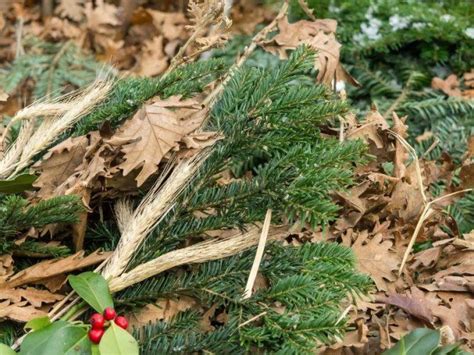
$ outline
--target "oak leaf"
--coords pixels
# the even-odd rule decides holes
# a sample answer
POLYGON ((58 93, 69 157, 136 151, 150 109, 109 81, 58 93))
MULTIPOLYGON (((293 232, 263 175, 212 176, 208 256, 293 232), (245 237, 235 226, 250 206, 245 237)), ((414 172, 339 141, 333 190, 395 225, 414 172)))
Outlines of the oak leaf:
POLYGON ((82 20, 84 16, 84 0, 61 0, 55 10, 55 13, 59 14, 60 17, 66 17, 78 22, 82 20))
POLYGON ((47 313, 44 311, 36 308, 30 305, 28 305, 26 301, 21 302, 16 304, 12 304, 7 299, 7 301, 0 303, 0 318, 8 318, 15 321, 20 322, 27 322, 32 319, 40 317, 47 316, 47 313))
POLYGON ((357 81, 349 75, 340 62, 340 51, 341 45, 336 39, 335 34, 337 27, 337 21, 330 19, 322 19, 314 21, 303 20, 293 23, 289 23, 288 18, 284 17, 278 21, 278 25, 279 33, 270 40, 259 43, 266 50, 277 55, 282 59, 288 59, 287 51, 295 49, 305 43, 317 51, 317 57, 315 63, 315 67, 318 71, 317 81, 330 85, 334 80, 339 81, 346 81, 353 85, 358 85, 357 81))
POLYGON ((85 257, 83 250, 72 255, 62 258, 44 261, 33 265, 13 275, 8 279, 4 283, 0 284, 0 287, 15 287, 26 284, 39 283, 54 276, 80 269, 100 263, 108 257, 112 252, 101 252, 97 251, 85 257))
POLYGON ((35 170, 41 172, 39 178, 35 181, 34 186, 39 187, 38 196, 42 198, 46 198, 55 195, 61 194, 58 189, 76 170, 82 163, 85 154, 87 150, 88 140, 86 136, 69 138, 52 148, 50 150, 41 161, 34 165, 35 170))
POLYGON ((398 268, 400 262, 399 258, 395 253, 390 251, 393 244, 391 241, 386 240, 384 241, 381 234, 376 234, 372 239, 368 239, 368 233, 366 231, 360 233, 352 246, 352 248, 358 260, 358 270, 371 276, 379 290, 387 291, 387 281, 395 281, 396 277, 392 272, 398 268))
POLYGON ((163 100, 157 99, 152 103, 144 106, 129 120, 124 123, 116 134, 106 142, 112 145, 122 145, 121 149, 124 154, 124 162, 117 166, 123 170, 124 177, 136 168, 142 168, 136 179, 137 185, 141 186, 149 176, 156 172, 158 165, 166 154, 178 145, 186 135, 198 128, 206 116, 207 110, 202 108, 194 99, 181 100, 177 95, 163 100))
POLYGON ((42 290, 30 287, 24 289, 22 288, 4 288, 0 287, 0 300, 8 300, 14 303, 18 303, 25 299, 29 304, 37 308, 41 307, 43 303, 53 303, 60 300, 64 298, 64 296, 59 294, 54 294, 46 290, 42 290))
POLYGON ((431 87, 436 90, 440 90, 449 96, 461 96, 461 91, 459 88, 459 82, 456 75, 455 74, 451 74, 444 80, 435 76, 432 80, 431 87))
POLYGON ((390 293, 388 297, 384 297, 378 298, 381 302, 399 307, 409 314, 417 318, 425 321, 429 323, 433 323, 433 315, 430 309, 425 300, 423 292, 419 290, 415 287, 412 287, 412 292, 405 295, 400 294, 396 293, 390 293))

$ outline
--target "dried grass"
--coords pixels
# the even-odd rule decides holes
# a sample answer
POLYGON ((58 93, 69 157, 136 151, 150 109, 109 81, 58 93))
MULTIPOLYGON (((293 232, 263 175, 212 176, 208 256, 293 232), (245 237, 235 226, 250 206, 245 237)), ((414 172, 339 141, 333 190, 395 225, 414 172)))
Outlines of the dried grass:
POLYGON ((21 111, 15 116, 13 120, 23 120, 27 118, 33 118, 30 122, 26 124, 27 129, 22 129, 15 143, 9 148, 0 162, 0 178, 12 178, 31 164, 33 158, 44 150, 69 128, 83 116, 88 113, 101 101, 106 97, 113 85, 113 82, 108 80, 97 80, 87 88, 75 96, 71 101, 63 103, 53 102, 42 102, 32 105, 21 111), (35 119, 39 117, 44 117, 41 123, 32 132, 35 119))
POLYGON ((146 237, 173 206, 176 198, 208 156, 208 153, 205 151, 190 159, 182 160, 169 175, 165 172, 161 174, 161 178, 147 194, 140 204, 128 219, 126 223, 122 223, 124 229, 123 230, 119 243, 112 256, 102 273, 106 279, 112 279, 123 273, 135 253, 146 237))
MULTIPOLYGON (((221 259, 232 256, 252 247, 257 244, 260 238, 260 227, 253 226, 246 232, 240 232, 229 237, 217 240, 213 239, 167 253, 146 263, 140 265, 128 272, 110 281, 109 286, 111 292, 117 292, 172 268, 182 265, 187 264, 203 263, 208 261, 221 259)), ((288 227, 271 228, 268 236, 268 240, 272 240, 279 239, 288 234, 288 227)))

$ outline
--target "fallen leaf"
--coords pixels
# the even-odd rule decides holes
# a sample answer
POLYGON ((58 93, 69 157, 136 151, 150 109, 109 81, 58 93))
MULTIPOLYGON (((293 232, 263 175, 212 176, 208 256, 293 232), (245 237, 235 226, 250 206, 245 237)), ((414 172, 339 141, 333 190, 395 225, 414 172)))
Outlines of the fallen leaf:
POLYGON ((11 304, 8 300, 0 304, 0 318, 8 318, 15 321, 20 322, 27 322, 32 319, 40 317, 47 316, 47 313, 32 306, 28 305, 26 301, 19 303, 15 304, 11 304))
POLYGON ((9 300, 13 303, 19 303, 23 300, 26 300, 28 303, 37 308, 42 306, 43 303, 53 303, 60 300, 64 298, 64 296, 59 294, 54 294, 48 291, 44 290, 40 290, 35 288, 29 287, 24 289, 22 288, 6 288, 0 287, 0 300, 9 300))
POLYGON ((440 90, 444 92, 446 95, 451 96, 461 96, 461 91, 459 88, 459 82, 456 75, 455 74, 451 74, 444 80, 435 76, 432 80, 431 87, 436 90, 440 90))
POLYGON ((141 186, 149 176, 156 172, 158 165, 166 154, 178 145, 183 138, 200 126, 207 113, 207 109, 202 109, 198 102, 192 99, 181 100, 177 95, 164 100, 155 99, 153 103, 144 106, 129 120, 124 123, 113 137, 106 142, 112 145, 122 145, 121 149, 124 154, 124 162, 117 166, 123 170, 124 177, 135 169, 140 168, 140 173, 136 178, 137 186, 141 186))
POLYGON ((289 23, 288 18, 284 17, 278 21, 278 27, 279 33, 270 40, 259 43, 264 49, 278 56, 282 59, 288 59, 287 51, 295 49, 302 44, 306 44, 313 48, 317 51, 317 57, 315 63, 315 67, 318 71, 317 81, 330 85, 335 81, 346 81, 354 85, 358 85, 357 81, 346 72, 340 63, 340 51, 341 45, 336 39, 335 34, 337 27, 337 21, 330 19, 325 19, 313 21, 300 20, 294 23, 289 23))
POLYGON ((0 287, 6 287, 13 288, 25 284, 38 283, 53 276, 54 276, 80 269, 97 264, 108 258, 111 252, 101 252, 97 251, 84 257, 84 251, 81 251, 67 257, 44 261, 33 265, 13 275, 8 279, 4 283, 0 284, 0 287))
POLYGON ((61 195, 65 191, 58 191, 59 187, 63 185, 68 178, 75 173, 76 169, 82 164, 84 156, 87 150, 88 140, 86 136, 79 136, 81 137, 69 138, 49 150, 49 152, 37 163, 33 167, 36 172, 40 172, 40 175, 33 185, 39 188, 38 196, 42 198, 47 198, 56 195, 61 195))
POLYGON ((55 10, 55 12, 61 17, 66 17, 77 22, 81 21, 84 16, 84 0, 60 0, 55 10))
POLYGON ((397 270, 400 262, 399 257, 394 253, 390 251, 393 244, 391 241, 383 240, 381 234, 376 235, 369 240, 367 230, 358 234, 357 238, 352 246, 352 248, 357 258, 358 262, 357 266, 358 270, 371 276, 379 290, 388 291, 387 281, 395 281, 396 277, 393 273, 393 271, 397 270))
POLYGON ((426 301, 423 296, 423 292, 413 287, 411 290, 411 294, 404 295, 396 293, 389 293, 388 297, 379 297, 378 300, 379 301, 387 304, 396 306, 402 309, 409 314, 420 319, 425 321, 429 323, 433 323, 433 315, 430 309, 426 304, 426 301))

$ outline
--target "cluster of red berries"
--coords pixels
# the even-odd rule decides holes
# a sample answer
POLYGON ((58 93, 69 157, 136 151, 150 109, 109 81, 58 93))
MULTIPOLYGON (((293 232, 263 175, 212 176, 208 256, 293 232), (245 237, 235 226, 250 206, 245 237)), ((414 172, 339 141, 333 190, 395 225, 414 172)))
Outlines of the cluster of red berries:
POLYGON ((91 316, 90 321, 91 326, 92 324, 92 328, 88 334, 89 338, 93 343, 98 344, 100 341, 105 331, 104 327, 105 327, 107 321, 114 321, 116 325, 124 329, 128 328, 128 322, 126 318, 122 316, 117 316, 115 311, 112 307, 107 307, 104 311, 103 315, 99 313, 95 313, 91 316))

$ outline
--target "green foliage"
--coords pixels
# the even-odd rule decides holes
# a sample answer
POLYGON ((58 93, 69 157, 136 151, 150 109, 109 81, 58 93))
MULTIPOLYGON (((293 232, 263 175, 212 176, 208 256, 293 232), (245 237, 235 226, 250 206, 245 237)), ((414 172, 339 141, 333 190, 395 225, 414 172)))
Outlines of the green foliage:
POLYGON ((92 272, 85 272, 78 275, 70 275, 68 278, 69 283, 75 292, 98 313, 103 313, 107 307, 113 308, 114 306, 113 300, 109 291, 107 281, 99 274, 92 272))
POLYGON ((350 249, 331 243, 309 244, 298 247, 285 247, 276 243, 268 246, 259 271, 271 283, 268 289, 260 290, 247 300, 241 299, 254 255, 254 251, 248 251, 227 259, 207 262, 191 273, 172 271, 144 282, 117 295, 116 302, 127 307, 141 305, 162 297, 172 298, 185 295, 197 299, 206 307, 225 307, 229 317, 228 323, 217 327, 215 331, 207 334, 201 333, 196 325, 199 318, 194 312, 181 314, 169 324, 160 322, 135 331, 136 338, 143 332, 141 349, 144 354, 177 352, 186 353, 201 351, 241 353, 253 347, 258 347, 270 352, 293 353, 309 353, 318 343, 330 343, 336 335, 342 335, 345 325, 344 320, 339 321, 341 303, 348 293, 366 293, 371 286, 369 279, 355 271, 355 259, 350 249), (285 308, 281 314, 271 307, 276 301, 285 308), (254 322, 250 322, 239 328, 238 325, 258 315, 262 315, 254 322), (211 342, 212 337, 220 339, 221 344, 215 340, 211 342))
MULTIPOLYGON (((353 60, 357 62, 367 59, 371 61, 390 61, 392 56, 418 59, 419 64, 426 68, 439 64, 449 63, 456 71, 466 71, 472 69, 474 62, 474 56, 471 49, 474 44, 474 40, 467 30, 472 27, 473 9, 469 1, 434 0, 420 1, 380 0, 366 0, 358 1, 336 0, 330 1, 308 0, 309 4, 319 18, 333 18, 338 20, 338 35, 343 44, 343 54, 346 62, 353 60)), ((294 19, 304 17, 303 13, 294 0, 292 15, 294 19)))
POLYGON ((86 55, 70 41, 57 43, 47 42, 35 37, 27 37, 22 40, 26 53, 16 58, 14 62, 0 70, 0 80, 2 88, 6 93, 11 93, 26 81, 30 79, 34 81, 33 99, 37 99, 46 97, 51 98, 57 97, 78 88, 81 88, 94 81, 98 74, 107 70, 105 65, 98 62, 91 56, 86 55))
POLYGON ((10 194, 11 193, 19 193, 23 192, 28 189, 31 189, 33 183, 37 178, 37 176, 28 174, 24 174, 18 176, 11 180, 0 180, 0 193, 10 194))
POLYGON ((286 219, 292 222, 308 223, 314 226, 328 223, 335 217, 337 210, 329 195, 330 191, 343 188, 351 183, 353 164, 363 160, 364 148, 360 142, 348 142, 342 145, 335 139, 321 137, 318 126, 338 114, 345 112, 347 107, 322 86, 315 86, 306 74, 312 67, 314 54, 306 48, 301 48, 275 69, 244 68, 233 76, 211 114, 207 129, 222 133, 226 138, 215 145, 209 157, 195 176, 192 182, 181 194, 175 206, 160 223, 135 256, 134 265, 158 256, 174 248, 189 237, 196 237, 208 230, 237 227, 242 228, 245 224, 263 220, 266 210, 272 207, 275 222, 286 219), (217 180, 221 173, 229 169, 238 180, 227 185, 220 185, 217 180), (203 217, 196 217, 196 212, 204 213, 214 208, 216 212, 203 217), (243 178, 245 172, 251 172, 252 179, 243 178))
POLYGON ((14 247, 15 237, 21 232, 26 230, 31 227, 39 228, 52 223, 76 223, 79 212, 83 210, 82 204, 77 196, 61 196, 41 201, 34 205, 30 204, 26 199, 16 195, 4 196, 0 196, 0 253, 8 252, 14 247))
POLYGON ((65 321, 57 321, 49 325, 27 335, 22 343, 20 354, 28 355, 43 354, 59 355, 68 354, 79 354, 90 353, 90 348, 91 344, 87 336, 87 331, 86 327, 69 323, 65 321))
POLYGON ((127 78, 119 79, 115 85, 112 92, 105 101, 100 104, 94 111, 84 117, 70 133, 74 136, 82 135, 99 128, 103 123, 107 121, 114 127, 118 126, 124 119, 128 118, 147 100, 155 96, 159 96, 165 98, 175 95, 180 95, 184 97, 188 97, 200 91, 220 73, 226 68, 221 60, 212 59, 208 61, 192 63, 188 65, 178 68, 168 75, 162 78, 127 78))
POLYGON ((458 344, 450 344, 442 346, 440 345, 441 335, 439 330, 435 330, 424 328, 418 328, 401 338, 399 342, 390 349, 385 351, 382 355, 416 355, 420 354, 443 355, 464 355, 471 354, 460 349, 458 344))

